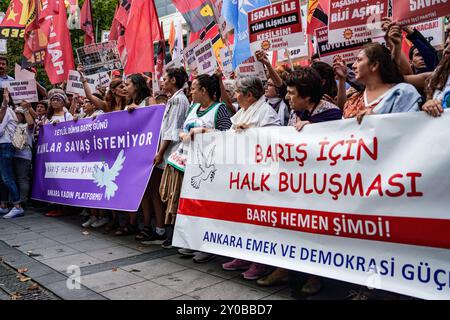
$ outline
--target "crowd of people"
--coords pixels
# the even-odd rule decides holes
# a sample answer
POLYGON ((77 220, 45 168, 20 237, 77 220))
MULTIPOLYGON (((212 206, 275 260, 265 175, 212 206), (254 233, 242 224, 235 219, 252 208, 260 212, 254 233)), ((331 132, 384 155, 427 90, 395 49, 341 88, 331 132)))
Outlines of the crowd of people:
MULTIPOLYGON (((62 88, 54 88, 42 94, 40 102, 15 105, 7 89, 0 89, 0 212, 5 219, 23 216, 25 207, 29 202, 34 146, 40 130, 46 125, 92 117, 105 113, 126 110, 130 112, 138 108, 161 103, 166 105, 161 128, 161 138, 151 177, 141 203, 143 227, 139 229, 138 214, 128 213, 125 223, 120 224, 119 212, 94 209, 83 209, 86 219, 81 227, 104 228, 117 236, 134 235, 136 240, 143 244, 160 244, 165 248, 170 248, 184 174, 184 168, 170 161, 171 154, 186 155, 186 143, 196 135, 207 132, 232 130, 236 132, 253 128, 277 126, 292 126, 300 133, 305 126, 354 118, 360 123, 369 115, 408 112, 424 112, 433 117, 439 117, 450 104, 450 34, 447 38, 443 51, 439 52, 415 29, 400 26, 389 20, 383 22, 386 44, 372 43, 365 45, 351 66, 337 56, 331 66, 314 56, 309 67, 287 66, 273 67, 264 51, 256 51, 256 58, 265 66, 268 80, 264 82, 255 76, 225 80, 219 68, 214 75, 189 76, 184 68, 172 68, 165 70, 160 92, 153 91, 150 78, 141 74, 132 74, 123 79, 120 73, 113 73, 109 88, 92 93, 83 73, 83 66, 78 67, 85 90, 85 97, 67 94, 62 88), (413 44, 408 57, 402 50, 402 30, 413 44)), ((222 265, 224 270, 242 270, 244 279, 255 280, 262 286, 269 286, 288 281, 299 274, 286 270, 239 259, 231 259, 222 265)), ((190 256, 199 264, 215 259, 213 254, 180 248, 179 254, 190 256)), ((302 289, 305 294, 316 294, 321 289, 321 277, 309 276, 302 289)), ((8 60, 0 56, 0 83, 12 79, 7 75, 8 60)), ((46 216, 64 216, 64 207, 51 204, 51 209, 46 216)))

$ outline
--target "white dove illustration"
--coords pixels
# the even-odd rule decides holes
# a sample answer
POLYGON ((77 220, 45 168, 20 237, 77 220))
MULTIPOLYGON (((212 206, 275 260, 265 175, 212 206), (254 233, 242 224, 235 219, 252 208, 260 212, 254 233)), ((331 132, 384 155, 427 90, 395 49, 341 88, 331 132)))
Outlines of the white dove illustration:
POLYGON ((213 161, 215 146, 209 151, 207 158, 205 158, 204 154, 199 150, 197 150, 197 156, 199 164, 198 165, 201 171, 200 174, 191 178, 191 184, 195 189, 199 189, 201 182, 210 179, 210 181, 213 181, 215 175, 216 169, 214 164, 212 163, 213 161))
POLYGON ((118 190, 118 186, 114 182, 115 178, 119 175, 119 173, 123 167, 123 164, 126 158, 124 155, 124 150, 121 150, 115 161, 111 169, 108 164, 104 163, 100 169, 96 164, 94 167, 93 177, 94 179, 94 183, 97 183, 97 186, 102 188, 105 187, 105 198, 108 200, 114 196, 116 191, 118 190))

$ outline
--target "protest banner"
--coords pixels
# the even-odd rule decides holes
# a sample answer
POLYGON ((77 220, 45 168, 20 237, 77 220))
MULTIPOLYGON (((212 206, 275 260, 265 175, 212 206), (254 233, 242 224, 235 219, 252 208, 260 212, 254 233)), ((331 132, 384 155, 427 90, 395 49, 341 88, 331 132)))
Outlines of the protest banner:
POLYGON ((174 59, 168 63, 164 66, 164 70, 166 70, 172 68, 177 68, 184 67, 183 62, 183 56, 179 56, 179 57, 174 59))
POLYGON ((229 48, 224 48, 220 50, 220 61, 222 68, 223 75, 228 79, 230 79, 233 71, 232 64, 232 55, 230 50, 227 49, 229 48))
POLYGON ((19 104, 23 101, 32 102, 38 102, 38 96, 36 83, 36 79, 26 79, 28 80, 3 81, 3 87, 8 89, 13 99, 14 104, 19 104))
POLYGON ((397 22, 400 25, 410 25, 428 21, 441 17, 445 16, 450 15, 450 5, 448 0, 410 0, 408 1, 392 1, 393 16, 393 20, 397 22))
POLYGON ((300 133, 292 127, 278 127, 251 129, 239 134, 232 132, 206 134, 196 138, 190 151, 184 176, 173 240, 173 246, 222 255, 317 275, 425 299, 450 299, 450 199, 445 193, 450 187, 450 146, 446 140, 450 132, 450 112, 445 112, 440 118, 432 118, 424 113, 409 113, 366 116, 360 126, 355 119, 306 125, 300 133))
POLYGON ((36 156, 32 194, 33 199, 72 206, 129 211, 137 211, 147 186, 153 166, 153 160, 157 150, 159 139, 161 123, 164 111, 164 105, 153 106, 140 108, 131 113, 125 111, 109 113, 97 116, 95 120, 89 119, 81 119, 76 122, 71 121, 45 126, 40 130, 40 134, 36 148, 36 156))
POLYGON ((197 71, 198 62, 196 58, 195 51, 196 49, 201 43, 200 39, 198 39, 186 47, 183 51, 184 62, 186 63, 188 69, 192 74, 192 71, 195 75, 197 71))
MULTIPOLYGON (((86 96, 83 84, 81 80, 81 77, 78 71, 72 70, 70 71, 69 72, 69 76, 67 80, 67 83, 66 92, 72 94, 77 94, 82 97, 86 96)), ((85 76, 86 80, 89 87, 92 93, 96 92, 96 81, 95 77, 85 76)))
POLYGON ((254 54, 258 50, 272 51, 295 47, 304 44, 305 33, 302 27, 302 23, 301 10, 299 0, 287 0, 276 3, 253 10, 248 13, 249 39, 251 49, 254 54))
POLYGON ((329 43, 335 43, 349 41, 358 41, 383 35, 384 33, 381 28, 381 19, 388 16, 389 0, 348 1, 336 0, 330 0, 329 13, 329 43))
POLYGON ((333 61, 336 56, 340 56, 345 62, 345 64, 353 64, 358 54, 364 45, 371 42, 371 39, 367 39, 351 41, 346 41, 339 43, 329 43, 328 38, 328 31, 327 27, 323 27, 315 30, 318 49, 320 60, 333 66, 333 61))
POLYGON ((85 74, 89 75, 121 69, 123 68, 119 52, 117 48, 117 41, 109 41, 107 42, 99 43, 88 45, 83 47, 77 48, 77 54, 79 63, 83 65, 85 74))
MULTIPOLYGON (((305 32, 304 35, 304 41, 302 45, 300 46, 287 48, 289 49, 290 58, 293 59, 297 59, 305 57, 309 57, 309 48, 308 37, 305 32)), ((303 29, 305 29, 307 24, 307 5, 302 5, 301 8, 301 18, 303 29)), ((286 50, 279 50, 278 53, 278 61, 288 61, 289 59, 288 55, 286 50)))
POLYGON ((442 49, 442 45, 443 45, 445 41, 444 22, 444 18, 440 18, 429 21, 413 25, 410 27, 416 29, 421 32, 427 41, 434 47, 442 49))
POLYGON ((207 74, 211 75, 214 74, 217 68, 217 63, 216 56, 214 52, 211 40, 207 40, 196 47, 194 51, 195 52, 195 56, 197 63, 197 70, 198 74, 207 74))
POLYGON ((255 57, 251 56, 250 58, 246 60, 241 64, 237 67, 236 72, 238 77, 256 76, 262 80, 267 80, 267 78, 265 72, 264 66, 261 62, 257 61, 255 57))
POLYGON ((98 86, 105 87, 105 88, 109 87, 110 83, 111 83, 111 79, 108 73, 104 72, 106 73, 100 73, 95 75, 96 79, 96 85, 98 86))

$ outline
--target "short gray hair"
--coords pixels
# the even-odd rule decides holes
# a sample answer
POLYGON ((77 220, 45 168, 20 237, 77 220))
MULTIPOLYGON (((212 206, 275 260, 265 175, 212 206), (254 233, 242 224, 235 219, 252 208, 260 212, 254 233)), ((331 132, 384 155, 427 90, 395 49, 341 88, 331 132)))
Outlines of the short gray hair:
POLYGON ((251 93, 253 97, 257 99, 262 98, 260 97, 264 95, 264 87, 262 82, 261 79, 255 76, 247 76, 249 77, 244 77, 237 80, 236 85, 237 90, 241 91, 244 95, 251 93))

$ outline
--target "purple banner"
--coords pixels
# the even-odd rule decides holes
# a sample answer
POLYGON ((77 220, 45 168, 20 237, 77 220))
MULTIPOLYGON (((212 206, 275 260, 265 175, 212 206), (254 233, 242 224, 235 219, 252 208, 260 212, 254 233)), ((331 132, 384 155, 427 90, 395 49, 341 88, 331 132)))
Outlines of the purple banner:
POLYGON ((32 198, 53 203, 83 207, 131 211, 137 211, 148 183, 153 167, 153 160, 157 151, 159 140, 161 124, 164 112, 164 104, 136 109, 131 113, 124 111, 110 113, 98 116, 94 119, 81 119, 76 122, 71 121, 45 126, 40 130, 35 161, 32 198))

